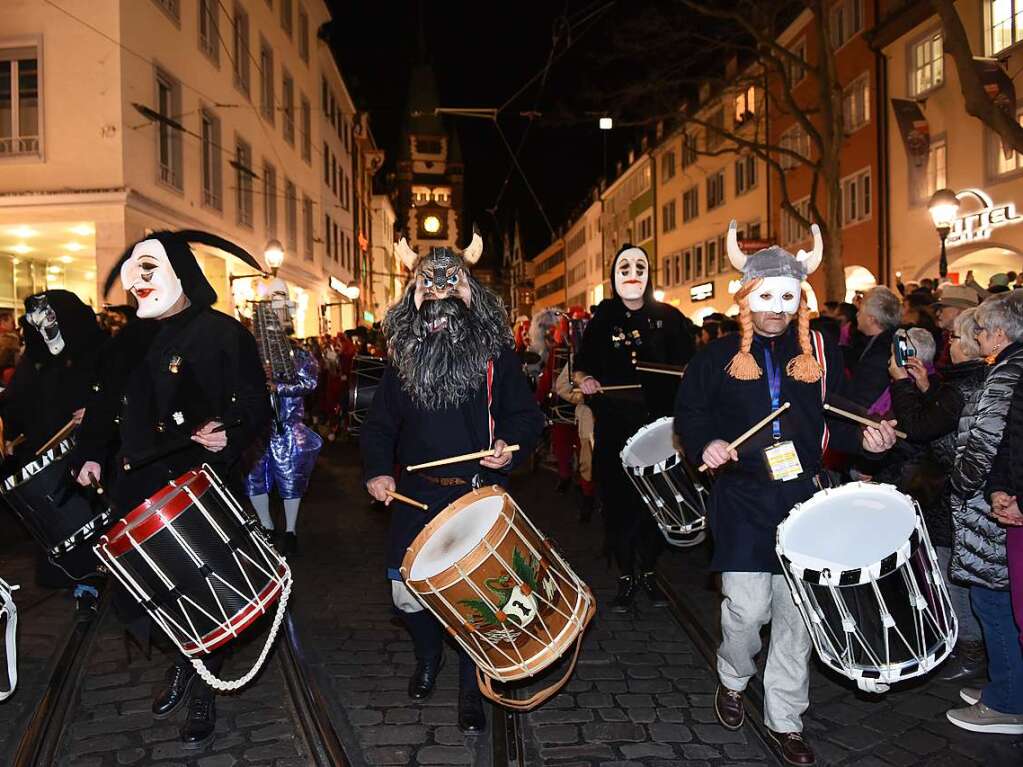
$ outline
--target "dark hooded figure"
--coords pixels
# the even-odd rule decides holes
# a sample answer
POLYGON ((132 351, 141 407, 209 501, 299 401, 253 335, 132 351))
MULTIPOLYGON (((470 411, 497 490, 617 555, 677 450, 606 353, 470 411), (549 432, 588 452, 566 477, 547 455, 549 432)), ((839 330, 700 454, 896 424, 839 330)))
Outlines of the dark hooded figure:
MULTIPOLYGON (((103 358, 97 391, 87 407, 76 448, 79 484, 87 484, 91 473, 108 487, 120 515, 126 514, 184 472, 206 463, 243 498, 241 456, 268 428, 270 415, 265 376, 254 337, 236 320, 211 308, 218 298, 198 265, 189 243, 203 243, 231 253, 257 269, 262 269, 249 253, 216 235, 193 231, 159 231, 129 247, 106 280, 106 293, 119 276, 123 287, 138 303, 137 320, 125 326, 110 342, 103 358)), ((188 660, 182 655, 168 673, 168 686, 154 699, 153 715, 165 719, 192 695, 181 738, 186 748, 200 748, 213 737, 215 718, 213 691, 199 679, 188 660)), ((115 602, 130 629, 142 638, 148 637, 149 619, 129 595, 115 602)), ((224 657, 220 649, 205 658, 207 668, 217 674, 224 657)))
POLYGON ((694 352, 694 339, 682 314, 675 307, 654 300, 647 253, 641 248, 625 244, 611 263, 612 297, 601 302, 587 325, 576 360, 575 381, 585 395, 594 415, 594 474, 597 478, 605 522, 606 548, 619 569, 619 591, 611 607, 619 613, 630 609, 637 587, 642 584, 656 607, 668 604, 656 581, 656 561, 665 541, 656 523, 623 469, 620 454, 626 442, 643 426, 672 412, 679 376, 636 371, 637 363, 654 363, 683 369, 694 352), (640 384, 642 389, 602 393, 601 386, 640 384))
MULTIPOLYGON (((396 491, 428 505, 426 512, 399 502, 392 505, 386 573, 391 581, 393 602, 413 638, 417 664, 409 685, 409 696, 420 701, 431 694, 443 659, 442 627, 404 585, 399 569, 407 548, 432 518, 475 487, 506 483, 509 471, 530 455, 545 423, 531 393, 514 350, 508 318, 499 298, 470 275, 467 266, 477 262, 482 252, 482 241, 477 233, 464 253, 436 247, 420 258, 402 239, 396 247, 412 275, 402 298, 388 311, 383 325, 390 360, 360 434, 367 490, 377 500, 390 505, 390 492, 396 491), (492 448, 495 454, 478 462, 468 461, 413 473, 401 471, 395 482, 395 460, 401 467, 492 448), (503 451, 512 443, 522 446, 517 454, 503 451)), ((459 725, 463 731, 482 731, 486 724, 472 660, 460 650, 459 725)))

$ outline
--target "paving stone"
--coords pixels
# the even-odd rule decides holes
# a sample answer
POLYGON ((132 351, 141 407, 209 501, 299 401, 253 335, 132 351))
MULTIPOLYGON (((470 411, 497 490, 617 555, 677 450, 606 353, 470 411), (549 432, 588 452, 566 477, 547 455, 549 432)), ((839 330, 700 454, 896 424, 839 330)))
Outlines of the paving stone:
POLYGON ((245 737, 241 734, 236 732, 225 736, 217 736, 214 741, 211 750, 215 752, 224 751, 230 749, 235 748, 245 742, 245 737))
POLYGON ((578 706, 586 708, 611 708, 614 704, 611 695, 604 693, 581 693, 576 698, 578 706))
POLYGON ((272 759, 280 757, 288 757, 295 756, 297 752, 294 742, 279 743, 265 744, 250 748, 244 751, 244 758, 250 762, 254 761, 272 759))
POLYGON ((425 725, 430 726, 453 725, 457 723, 457 712, 453 706, 448 708, 427 708, 422 710, 421 715, 421 722, 425 725))
POLYGON ((648 694, 621 694, 614 697, 619 706, 624 708, 639 707, 654 707, 654 701, 652 696, 648 694))
POLYGON ((644 724, 655 722, 657 717, 655 708, 628 708, 627 713, 630 720, 635 723, 644 724))
POLYGON ((80 697, 81 705, 87 708, 106 703, 113 703, 140 698, 149 698, 152 693, 150 685, 135 685, 101 690, 83 691, 80 697))
POLYGON ((944 739, 934 735, 916 730, 902 733, 898 739, 898 744, 903 748, 913 753, 923 756, 931 754, 942 749, 947 745, 944 739))
POLYGON ((709 744, 746 743, 747 741, 745 733, 741 730, 735 731, 729 731, 719 725, 693 725, 692 729, 695 733, 698 740, 709 744))
POLYGON ((367 726, 379 724, 383 721, 384 717, 383 713, 374 710, 364 709, 358 709, 348 712, 348 719, 350 723, 356 726, 367 726))
POLYGON ((700 759, 718 759, 721 755, 719 751, 707 745, 703 744, 688 743, 681 746, 683 754, 686 758, 691 760, 700 759))
POLYGON ((389 747, 375 747, 364 749, 363 754, 367 762, 372 765, 406 765, 411 764, 412 748, 405 746, 393 746, 389 747))
POLYGON ((684 710, 680 708, 669 709, 665 708, 656 709, 660 721, 674 723, 681 723, 686 721, 686 718, 684 710))
POLYGON ((74 741, 70 746, 69 750, 69 754, 74 758, 99 752, 122 749, 129 745, 128 738, 124 735, 104 735, 74 741))
POLYGON ((145 757, 146 753, 144 749, 135 747, 137 748, 131 748, 119 750, 116 754, 116 760, 119 765, 131 765, 136 763, 140 760, 145 757))
POLYGON ((235 719, 236 726, 240 728, 247 728, 274 723, 285 720, 287 716, 283 710, 279 709, 263 709, 238 715, 235 719))
POLYGON ((416 758, 419 764, 424 765, 442 764, 447 765, 472 764, 472 753, 464 747, 459 747, 432 745, 419 749, 416 753, 416 758))
POLYGON ((615 708, 605 708, 596 710, 602 721, 611 722, 628 722, 630 719, 627 713, 621 709, 615 708))
MULTIPOLYGON (((658 679, 662 677, 661 671, 659 666, 655 665, 645 666, 642 665, 638 666, 631 666, 626 669, 626 674, 629 679, 643 680, 658 679)), ((638 692, 653 692, 653 690, 634 690, 638 692)), ((630 681, 630 689, 633 687, 630 681)))
POLYGON ((427 727, 420 725, 393 725, 372 729, 367 729, 363 734, 363 742, 368 745, 384 745, 417 744, 423 742, 427 732, 427 727))
POLYGON ((410 724, 417 723, 420 717, 420 713, 417 709, 409 708, 401 708, 397 709, 388 709, 384 718, 386 724, 410 724))
POLYGON ((155 761, 166 759, 172 759, 177 758, 186 759, 196 754, 195 749, 185 749, 183 743, 176 739, 175 741, 165 742, 157 744, 153 747, 150 753, 151 759, 155 761))
POLYGON ((919 725, 919 720, 903 715, 896 711, 883 710, 872 714, 862 719, 859 724, 889 735, 900 734, 919 725))
POLYGON ((640 742, 646 739, 646 732, 642 726, 632 723, 625 723, 593 722, 582 727, 584 741, 597 743, 625 741, 640 742))
POLYGON ((628 692, 628 684, 626 680, 607 680, 597 681, 595 684, 598 692, 614 694, 623 694, 628 692))
POLYGON ((827 734, 827 738, 844 747, 856 751, 862 751, 875 746, 883 741, 883 737, 875 731, 856 725, 831 730, 827 734))
POLYGON ((751 743, 745 744, 724 744, 724 751, 728 758, 735 759, 763 759, 765 756, 763 749, 759 746, 751 743))
POLYGON ((662 758, 671 758, 675 756, 673 749, 670 745, 658 743, 639 743, 635 744, 626 744, 620 747, 621 752, 626 758, 631 759, 662 758))
POLYGON ((628 685, 629 691, 635 693, 669 693, 674 689, 670 681, 662 678, 656 679, 630 679, 628 685))
POLYGON ((123 686, 128 684, 130 680, 130 674, 127 672, 116 672, 118 673, 98 674, 87 675, 82 683, 82 690, 94 690, 118 686, 123 686))
POLYGON ((597 743, 587 743, 579 745, 545 747, 540 749, 541 758, 545 760, 558 760, 574 758, 585 759, 609 759, 613 757, 613 752, 609 746, 597 743))
POLYGON ((624 674, 622 670, 613 666, 589 666, 587 667, 577 667, 576 673, 580 679, 592 681, 603 680, 617 680, 624 679, 624 674))
POLYGON ((141 732, 143 743, 149 744, 172 739, 177 738, 179 733, 179 727, 174 725, 160 725, 141 732))
POLYGON ((885 763, 899 767, 908 767, 917 763, 919 757, 891 744, 883 744, 873 749, 871 753, 882 759, 885 763))
POLYGON ((578 726, 571 724, 551 724, 536 727, 533 732, 534 736, 539 743, 544 744, 567 744, 576 743, 579 739, 579 730, 578 726))
POLYGON ((272 740, 281 740, 294 738, 295 734, 295 726, 291 721, 274 723, 248 733, 250 738, 254 742, 262 742, 272 740))
POLYGON ((199 767, 232 767, 239 762, 233 755, 225 753, 201 758, 198 761, 199 767))
POLYGON ((451 726, 437 727, 433 732, 433 736, 437 743, 441 745, 454 746, 461 746, 465 745, 467 737, 471 737, 461 731, 458 727, 451 726))
POLYGON ((593 711, 586 709, 577 709, 551 710, 542 709, 528 714, 528 722, 538 725, 555 724, 582 723, 593 721, 593 711))

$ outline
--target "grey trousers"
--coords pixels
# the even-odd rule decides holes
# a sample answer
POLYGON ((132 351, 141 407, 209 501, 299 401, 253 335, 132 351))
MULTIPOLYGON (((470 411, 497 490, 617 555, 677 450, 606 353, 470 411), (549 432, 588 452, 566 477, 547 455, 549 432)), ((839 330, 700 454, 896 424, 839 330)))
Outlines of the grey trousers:
POLYGON ((771 622, 770 644, 764 679, 765 697, 764 719, 767 726, 777 732, 802 732, 801 716, 809 704, 809 660, 812 642, 783 575, 746 572, 724 572, 722 576, 722 592, 721 619, 722 641, 717 654, 717 669, 722 686, 742 692, 756 672, 755 657, 761 649, 760 629, 764 624, 771 622))

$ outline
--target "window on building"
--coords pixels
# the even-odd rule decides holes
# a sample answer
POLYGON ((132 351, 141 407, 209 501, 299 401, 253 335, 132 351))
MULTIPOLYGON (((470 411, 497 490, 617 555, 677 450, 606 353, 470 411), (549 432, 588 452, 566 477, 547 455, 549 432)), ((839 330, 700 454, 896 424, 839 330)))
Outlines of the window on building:
POLYGON ((157 124, 157 137, 160 181, 179 190, 183 189, 182 134, 178 121, 181 111, 181 87, 179 82, 162 70, 157 70, 156 77, 157 99, 157 112, 165 119, 157 124))
MULTIPOLYGON (((1023 154, 1016 152, 1010 152, 1008 158, 1003 150, 1000 138, 994 133, 989 131, 989 144, 991 151, 995 158, 994 165, 994 171, 996 175, 1001 175, 1014 173, 1023 168, 1023 154)), ((1017 110, 1017 121, 1023 124, 1023 110, 1017 110)))
POLYGON ((220 119, 204 108, 201 112, 201 143, 202 201, 203 206, 217 210, 222 210, 221 132, 220 119))
POLYGON ((176 22, 180 22, 180 0, 154 0, 157 6, 161 8, 170 18, 176 22))
POLYGON ((707 122, 705 144, 709 152, 715 150, 723 143, 724 137, 724 109, 719 109, 708 117, 707 122))
POLYGON ((718 267, 718 273, 726 273, 731 267, 729 259, 727 258, 726 241, 725 235, 720 235, 717 239, 718 267))
POLYGON ((705 241, 706 268, 705 272, 706 276, 711 277, 717 273, 718 268, 717 264, 718 252, 718 241, 716 238, 705 241))
POLYGON ((672 258, 672 280, 674 285, 680 284, 681 280, 681 267, 682 253, 676 253, 672 258))
POLYGON ((706 180, 707 194, 707 209, 712 210, 725 202, 725 175, 723 169, 707 176, 706 180))
POLYGON ((303 6, 300 5, 298 11, 298 44, 300 57, 304 62, 309 63, 310 46, 309 33, 309 17, 303 6))
POLYGON ((237 224, 252 228, 253 225, 253 187, 252 154, 251 145, 239 137, 236 140, 236 148, 234 165, 236 173, 236 192, 237 224))
POLYGON ((275 118, 274 58, 272 49, 266 39, 261 39, 260 50, 260 111, 264 119, 274 125, 275 118))
POLYGON ((339 168, 336 157, 332 157, 332 171, 331 186, 333 195, 340 200, 338 188, 339 168))
POLYGON ((937 30, 912 45, 910 53, 910 79, 912 96, 920 96, 943 83, 943 40, 941 31, 937 30))
POLYGON ((264 217, 264 227, 268 239, 277 238, 277 192, 276 169, 270 164, 264 161, 263 170, 262 186, 264 217))
POLYGON ((335 262, 340 262, 341 257, 340 248, 340 239, 339 228, 337 222, 333 220, 332 225, 333 232, 334 258, 335 262))
POLYGON ((697 279, 702 278, 704 265, 703 258, 703 245, 699 244, 694 247, 693 252, 693 279, 697 279))
POLYGON ((291 76, 287 71, 282 69, 282 97, 283 131, 284 139, 290 144, 294 145, 295 141, 295 96, 294 81, 291 76))
POLYGON ((1014 45, 1023 39, 1023 0, 985 0, 985 17, 987 21, 987 45, 989 55, 993 55, 1014 45))
POLYGON ((685 250, 683 253, 683 263, 682 282, 688 282, 692 279, 693 255, 693 250, 685 250))
POLYGON ((756 109, 756 86, 750 85, 735 96, 734 103, 734 121, 736 125, 742 124, 744 122, 755 117, 756 109))
POLYGON ((858 77, 848 86, 843 90, 843 116, 845 131, 848 134, 860 129, 870 121, 870 74, 867 72, 858 77))
POLYGON ((676 170, 676 158, 674 150, 663 153, 661 160, 661 173, 662 183, 667 182, 675 176, 676 170))
POLYGON ((292 0, 280 0, 280 19, 282 29, 289 38, 293 35, 293 5, 292 0))
POLYGON ((250 91, 249 34, 249 17, 237 1, 234 6, 233 37, 233 74, 234 84, 247 96, 250 91))
POLYGON ((328 143, 324 141, 322 157, 323 155, 324 175, 324 184, 328 186, 330 185, 331 173, 331 151, 328 143))
POLYGON ((648 215, 639 221, 639 225, 638 229, 639 233, 639 242, 644 242, 653 236, 653 219, 652 215, 648 215))
POLYGON ((671 257, 668 257, 663 260, 662 273, 662 285, 666 287, 673 285, 671 269, 671 257))
MULTIPOLYGON (((783 132, 780 138, 780 144, 781 148, 794 152, 800 157, 810 159, 810 142, 809 135, 801 125, 796 124, 783 132)), ((787 153, 779 153, 779 163, 784 170, 790 170, 802 164, 801 160, 787 153)))
POLYGON ((308 98, 303 95, 301 97, 301 153, 304 161, 311 164, 311 106, 308 98))
POLYGON ((199 30, 199 48, 214 64, 219 63, 219 7, 218 0, 199 0, 199 30))
POLYGON ((668 232, 676 230, 676 201, 672 200, 662 206, 662 232, 668 232))
POLYGON ((0 157, 41 154, 40 110, 41 106, 38 50, 34 45, 16 48, 0 48, 0 157))
POLYGON ((683 192, 682 196, 683 206, 683 221, 686 222, 693 220, 699 215, 698 190, 698 186, 694 185, 683 192))
POLYGON ((681 165, 683 169, 688 167, 695 163, 697 158, 696 141, 696 137, 689 133, 684 133, 682 137, 681 154, 681 165))
POLYGON ((285 223, 286 245, 289 251, 294 253, 298 251, 297 193, 295 185, 290 179, 285 179, 285 223))
POLYGON ((841 187, 842 195, 843 227, 867 220, 871 217, 871 170, 867 168, 843 179, 841 187))
POLYGON ((918 202, 927 203, 935 192, 939 189, 946 188, 947 184, 947 147, 945 138, 931 140, 928 157, 926 172, 924 176, 924 186, 916 196, 918 202))
POLYGON ((438 155, 442 153, 442 143, 440 139, 426 138, 417 137, 415 140, 415 148, 418 153, 438 155))
POLYGON ((860 32, 863 27, 863 0, 843 0, 832 7, 829 16, 830 32, 832 44, 835 49, 839 48, 860 32))
POLYGON ((757 159, 755 155, 747 154, 739 157, 735 163, 735 192, 737 196, 744 194, 757 186, 757 159))
MULTIPOLYGON (((805 226, 793 215, 788 211, 783 209, 781 219, 782 245, 788 245, 804 241, 809 235, 809 229, 805 226)), ((809 220, 810 206, 809 197, 792 203, 792 207, 805 219, 809 220)))
POLYGON ((788 50, 796 60, 785 58, 783 63, 788 81, 791 87, 802 81, 806 74, 806 70, 805 63, 807 59, 806 48, 806 39, 803 38, 788 50))

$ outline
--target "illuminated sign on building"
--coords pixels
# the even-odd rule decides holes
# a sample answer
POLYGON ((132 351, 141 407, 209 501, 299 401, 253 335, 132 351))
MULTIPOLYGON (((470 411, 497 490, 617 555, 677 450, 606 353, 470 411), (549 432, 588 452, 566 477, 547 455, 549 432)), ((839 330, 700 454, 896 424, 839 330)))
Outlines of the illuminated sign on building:
POLYGON ((714 297, 714 282, 706 282, 694 286, 690 288, 690 297, 693 302, 696 302, 710 299, 714 297))
POLYGON ((329 278, 329 284, 330 288, 339 293, 345 295, 347 291, 347 286, 344 282, 332 275, 329 278))
POLYGON ((945 244, 950 248, 990 238, 994 229, 1023 222, 1023 216, 1017 213, 1014 203, 1010 202, 996 205, 984 191, 977 189, 966 189, 956 195, 961 201, 971 196, 982 206, 977 210, 967 212, 953 220, 952 227, 945 244))

